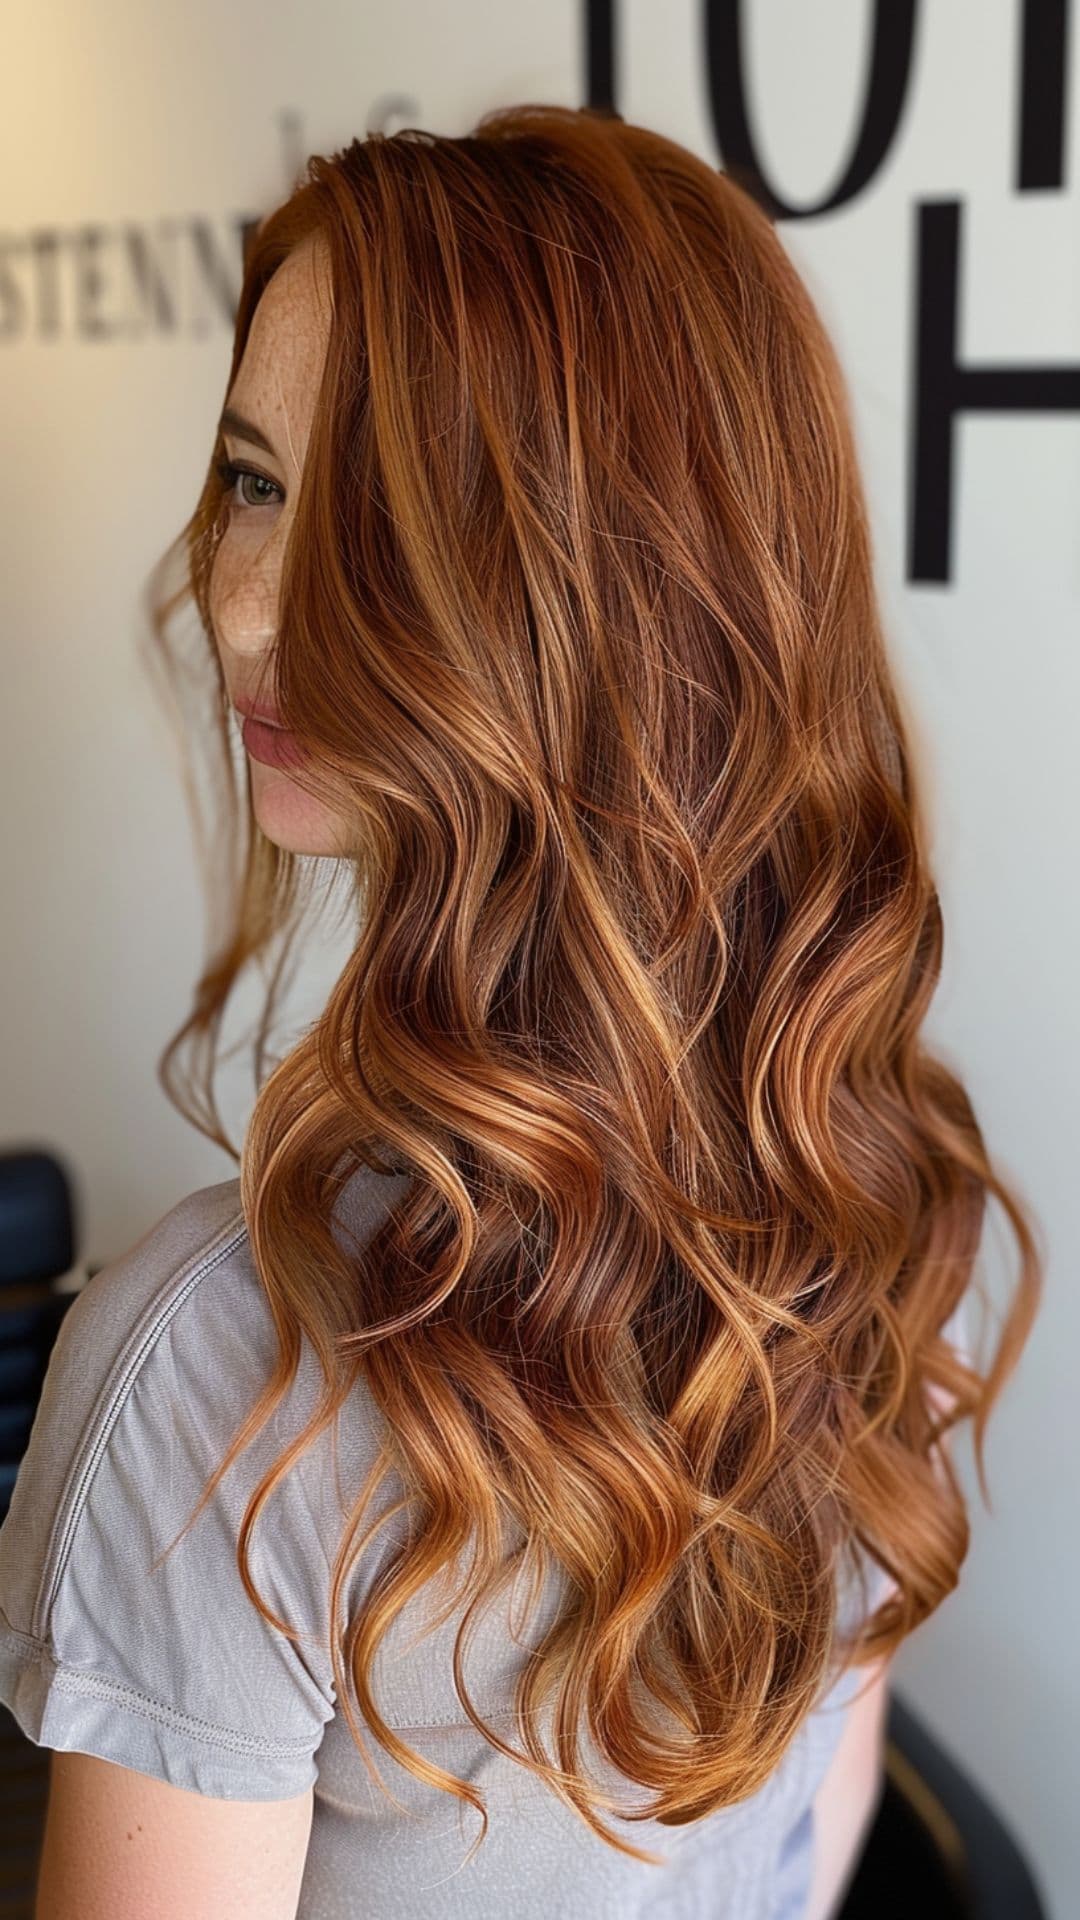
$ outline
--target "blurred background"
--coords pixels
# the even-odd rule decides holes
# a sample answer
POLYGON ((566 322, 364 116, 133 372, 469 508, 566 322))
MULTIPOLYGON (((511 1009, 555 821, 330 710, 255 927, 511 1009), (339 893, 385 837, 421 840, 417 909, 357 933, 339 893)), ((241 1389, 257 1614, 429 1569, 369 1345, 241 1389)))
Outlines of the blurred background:
MULTIPOLYGON (((1080 709, 1080 243, 1076 175, 1077 38, 1069 0, 662 0, 344 4, 342 0, 154 0, 10 0, 4 12, 5 110, 0 122, 0 390, 3 426, 3 699, 0 706, 4 912, 0 1151, 56 1156, 72 1196, 71 1241, 53 1238, 53 1279, 70 1286, 124 1250, 190 1189, 234 1176, 235 1164, 181 1121, 156 1082, 156 1058, 184 1013, 202 955, 204 907, 173 729, 141 661, 144 581, 196 500, 225 392, 244 226, 287 193, 308 153, 407 124, 461 134, 490 106, 525 100, 612 106, 735 171, 766 201, 835 338, 849 381, 875 533, 879 583, 893 660, 921 746, 946 928, 944 970, 926 1033, 968 1084, 991 1151, 1040 1215, 1050 1255, 1045 1301, 1018 1375, 999 1404, 986 1449, 993 1508, 982 1506, 966 1437, 958 1458, 971 1499, 973 1543, 960 1588, 902 1649, 895 1668, 906 1698, 1002 1810, 1039 1875, 1053 1920, 1070 1920, 1080 1900, 1076 1754, 1080 1709, 1077 1351, 1080 1347, 1077 1133, 1077 714, 1080 709)), ((318 933, 288 1011, 295 1032, 317 1014, 345 952, 318 933)), ((238 1143, 255 1091, 243 1056, 219 1080, 222 1110, 238 1143)), ((988 1292, 1012 1283, 1012 1244, 991 1214, 982 1258, 988 1292)), ((0 1263, 6 1285, 28 1277, 22 1225, 0 1207, 0 1263)), ((239 1033, 257 1000, 236 1007, 239 1033)))

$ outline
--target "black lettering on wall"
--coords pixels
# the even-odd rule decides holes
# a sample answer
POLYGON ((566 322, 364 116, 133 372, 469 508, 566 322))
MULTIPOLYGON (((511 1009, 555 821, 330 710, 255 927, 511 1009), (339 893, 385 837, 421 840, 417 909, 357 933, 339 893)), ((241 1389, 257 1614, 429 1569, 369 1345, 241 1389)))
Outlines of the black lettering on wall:
POLYGON ((85 338, 107 338, 117 330, 102 311, 105 293, 105 277, 101 256, 108 237, 104 226, 88 224, 72 234, 70 245, 72 268, 72 287, 76 330, 85 338))
POLYGON ((43 339, 58 336, 63 326, 63 314, 61 292, 61 242, 59 232, 51 229, 39 229, 30 236, 29 250, 34 272, 35 289, 37 296, 38 337, 43 339))
POLYGON ((128 257, 132 282, 137 292, 140 316, 150 315, 153 329, 160 332, 176 332, 178 327, 180 297, 179 264, 175 243, 176 227, 164 222, 152 238, 145 230, 132 226, 122 236, 128 257))
POLYGON ((908 95, 917 17, 917 0, 875 0, 867 78, 860 123, 849 159, 836 185, 822 200, 801 207, 784 201, 764 174, 751 131, 747 102, 741 0, 704 0, 704 58, 706 89, 715 136, 725 169, 752 193, 774 218, 805 218, 827 213, 857 197, 879 170, 896 134, 908 95))
POLYGON ((1061 189, 1064 180, 1065 84, 1069 15, 1068 0, 1023 0, 1020 12, 1018 138, 1016 190, 1061 189))
POLYGON ((592 109, 613 110, 616 106, 617 82, 616 78, 614 0, 586 0, 583 19, 584 36, 584 103, 592 109))
POLYGON ((9 248, 7 244, 0 246, 0 341, 6 341, 23 331, 27 303, 12 267, 9 248))
MULTIPOLYGON (((201 280, 209 293, 212 306, 230 327, 234 325, 239 297, 237 281, 237 250, 235 241, 230 242, 228 254, 222 252, 217 235, 209 222, 200 217, 193 217, 188 227, 191 250, 201 280)), ((241 216, 236 220, 242 250, 250 216, 241 216)))
POLYGON ((234 326, 242 264, 239 242, 258 225, 260 216, 237 216, 224 238, 208 218, 196 215, 158 221, 154 226, 86 224, 75 229, 47 228, 33 230, 24 237, 0 237, 0 346, 18 344, 29 336, 42 341, 68 334, 78 339, 117 342, 147 335, 187 333, 193 337, 234 326))
MULTIPOLYGON (((773 217, 803 218, 831 211, 857 196, 880 169, 896 134, 908 94, 913 55, 918 0, 875 0, 868 74, 861 121, 850 158, 836 186, 822 201, 801 207, 784 202, 764 174, 750 128, 743 47, 741 0, 704 0, 704 62, 707 96, 717 143, 725 169, 747 187, 773 217)), ((617 113, 617 62, 615 0, 585 0, 583 15, 584 105, 595 110, 617 113)))
POLYGON ((960 414, 976 412, 1022 412, 1080 410, 1080 365, 966 365, 959 363, 957 322, 960 274, 960 201, 919 203, 916 216, 915 337, 910 470, 909 581, 947 582, 950 578, 954 424, 960 414))

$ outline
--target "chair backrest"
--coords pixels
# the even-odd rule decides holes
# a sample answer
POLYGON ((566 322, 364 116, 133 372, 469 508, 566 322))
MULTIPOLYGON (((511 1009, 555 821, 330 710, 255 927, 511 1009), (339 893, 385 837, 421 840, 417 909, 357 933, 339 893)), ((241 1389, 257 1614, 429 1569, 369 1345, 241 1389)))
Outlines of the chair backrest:
POLYGON ((74 1259, 73 1191, 66 1171, 56 1156, 41 1150, 11 1150, 0 1154, 0 1522, 6 1517, 14 1484, 29 1437, 52 1347, 61 1321, 76 1294, 57 1291, 54 1282, 71 1271, 74 1259))
POLYGON ((906 1920, 913 1914, 924 1920, 1047 1920, 1046 1908, 1030 1866, 998 1812, 894 1687, 890 1692, 886 1732, 885 1782, 877 1813, 836 1920, 906 1920))

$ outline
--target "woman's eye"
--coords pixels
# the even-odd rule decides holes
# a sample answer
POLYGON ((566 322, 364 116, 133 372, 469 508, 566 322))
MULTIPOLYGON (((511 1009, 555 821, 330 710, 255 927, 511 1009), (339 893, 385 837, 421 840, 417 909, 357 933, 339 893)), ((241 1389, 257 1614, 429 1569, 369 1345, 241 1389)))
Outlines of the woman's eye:
POLYGON ((241 492, 239 499, 230 503, 253 507, 270 504, 275 494, 280 499, 284 497, 280 487, 257 470, 231 462, 227 459, 220 459, 215 464, 215 470, 227 492, 232 493, 238 481, 249 480, 270 491, 252 495, 241 492))

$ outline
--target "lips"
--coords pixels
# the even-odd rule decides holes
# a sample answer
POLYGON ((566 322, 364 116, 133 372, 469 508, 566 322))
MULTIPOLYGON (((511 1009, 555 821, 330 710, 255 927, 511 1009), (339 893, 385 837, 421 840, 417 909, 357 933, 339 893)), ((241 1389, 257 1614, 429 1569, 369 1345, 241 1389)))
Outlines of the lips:
POLYGON ((282 768, 295 767, 303 763, 305 756, 295 736, 282 725, 276 708, 267 703, 257 702, 246 697, 238 697, 232 703, 243 719, 241 735, 245 749, 251 757, 267 765, 282 768))
POLYGON ((284 728, 268 723, 250 713, 243 722, 242 738, 246 750, 251 757, 267 765, 284 769, 301 765, 305 756, 295 736, 284 728))

